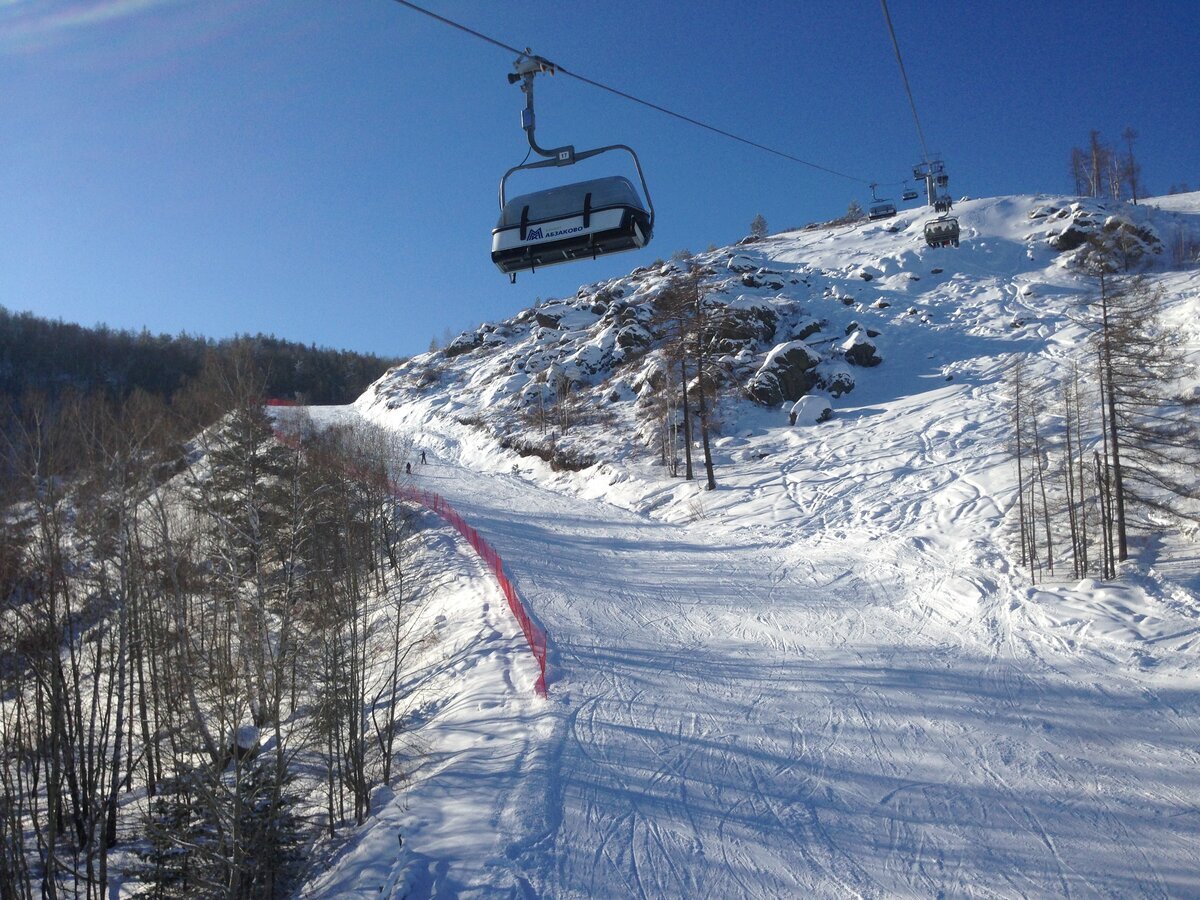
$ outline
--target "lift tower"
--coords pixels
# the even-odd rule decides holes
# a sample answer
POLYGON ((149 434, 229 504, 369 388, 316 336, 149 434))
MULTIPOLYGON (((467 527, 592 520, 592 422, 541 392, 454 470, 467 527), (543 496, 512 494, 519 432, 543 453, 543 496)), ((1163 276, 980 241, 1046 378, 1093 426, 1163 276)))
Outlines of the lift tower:
POLYGON ((913 166, 913 174, 915 179, 924 181, 925 185, 928 204, 940 212, 948 211, 952 204, 948 191, 949 178, 945 171, 944 162, 939 158, 932 158, 913 166))

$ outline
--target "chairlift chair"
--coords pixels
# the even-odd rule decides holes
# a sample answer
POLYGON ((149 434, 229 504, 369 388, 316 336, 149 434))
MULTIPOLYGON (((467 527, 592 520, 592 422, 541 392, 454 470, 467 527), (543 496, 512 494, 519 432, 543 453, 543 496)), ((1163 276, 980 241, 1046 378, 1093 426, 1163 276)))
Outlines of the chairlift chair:
POLYGON ((919 195, 917 191, 912 189, 905 189, 902 194, 902 201, 906 202, 917 199, 919 195))
POLYGON ((959 247, 960 227, 956 217, 948 216, 942 216, 924 223, 924 235, 927 245, 932 248, 938 248, 950 246, 959 247))
POLYGON ((882 200, 878 202, 871 204, 868 209, 868 218, 872 221, 891 217, 896 215, 897 211, 895 205, 889 200, 882 200))
POLYGON ((890 217, 896 215, 896 207, 889 199, 877 198, 876 193, 877 183, 871 183, 872 201, 868 208, 868 219, 873 221, 890 217))
POLYGON ((555 66, 543 58, 530 55, 528 51, 515 62, 516 73, 508 76, 511 83, 522 82, 521 88, 528 98, 521 119, 531 149, 546 159, 512 167, 502 177, 499 188, 500 218, 492 233, 492 262, 515 283, 517 273, 548 265, 645 247, 653 235, 654 211, 645 178, 635 151, 622 143, 579 152, 571 145, 546 150, 538 145, 534 136, 533 77, 540 73, 554 74, 555 66), (607 152, 626 152, 632 157, 641 185, 641 197, 630 180, 620 175, 591 179, 508 198, 506 192, 508 177, 521 170, 566 166, 607 152))
POLYGON ((623 176, 611 176, 571 184, 505 199, 502 193, 500 218, 493 232, 492 259, 499 269, 514 279, 517 272, 569 261, 640 248, 647 244, 652 232, 652 214, 646 211, 632 183, 623 176))

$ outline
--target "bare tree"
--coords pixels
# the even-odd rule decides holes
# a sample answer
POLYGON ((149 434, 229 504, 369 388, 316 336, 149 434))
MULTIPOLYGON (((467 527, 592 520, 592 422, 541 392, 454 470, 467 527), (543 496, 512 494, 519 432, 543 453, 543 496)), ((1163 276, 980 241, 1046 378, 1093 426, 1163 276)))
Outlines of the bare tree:
POLYGON ((1100 131, 1092 130, 1089 137, 1088 153, 1088 178, 1089 196, 1096 198, 1103 196, 1106 182, 1105 175, 1110 167, 1111 150, 1100 140, 1100 131))
POLYGON ((1089 193, 1088 188, 1089 184, 1084 151, 1077 147, 1071 149, 1070 158, 1070 173, 1073 180, 1075 195, 1083 196, 1089 193))
POLYGON ((1137 206, 1141 170, 1140 165, 1135 159, 1133 147, 1138 135, 1132 127, 1126 127, 1123 131, 1121 137, 1126 142, 1127 154, 1123 161, 1122 172, 1123 180, 1129 187, 1133 204, 1137 206))
POLYGON ((1011 448, 1017 471, 1017 492, 1020 557, 1021 564, 1031 566, 1036 554, 1033 549, 1033 535, 1029 527, 1026 511, 1025 492, 1026 447, 1025 432, 1025 409, 1027 405, 1026 371, 1024 358, 1018 355, 1005 374, 1009 393, 1010 409, 1011 448))
POLYGON ((1119 278, 1118 250, 1102 237, 1092 239, 1080 263, 1096 282, 1091 321, 1103 400, 1101 407, 1104 441, 1104 478, 1111 491, 1109 511, 1115 532, 1115 554, 1117 561, 1128 559, 1129 503, 1167 517, 1197 517, 1194 502, 1199 496, 1197 474, 1200 463, 1200 434, 1195 423, 1196 397, 1181 395, 1174 386, 1186 382, 1193 370, 1183 347, 1162 321, 1163 291, 1141 278, 1119 278))
POLYGON ((1116 162, 1112 148, 1102 141, 1099 130, 1091 130, 1086 148, 1073 148, 1070 155, 1070 171, 1077 195, 1095 197, 1112 196, 1115 200, 1120 194, 1121 172, 1122 166, 1116 162))
POLYGON ((685 480, 693 480, 691 405, 689 401, 689 386, 694 368, 691 363, 692 349, 692 312, 694 308, 694 292, 689 291, 684 275, 675 274, 655 298, 655 322, 665 331, 664 353, 670 364, 678 368, 680 389, 682 397, 681 404, 684 454, 685 458, 685 480))

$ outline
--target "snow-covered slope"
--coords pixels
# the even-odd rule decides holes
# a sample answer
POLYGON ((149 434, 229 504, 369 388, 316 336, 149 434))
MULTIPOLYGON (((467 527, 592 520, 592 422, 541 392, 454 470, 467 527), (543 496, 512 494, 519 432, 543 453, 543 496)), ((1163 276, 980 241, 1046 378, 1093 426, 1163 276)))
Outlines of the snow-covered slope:
POLYGON ((405 850, 368 857, 379 882, 336 869, 320 883, 419 895, 503 891, 517 896, 1182 895, 1200 892, 1196 640, 1200 635, 1196 546, 1145 541, 1122 582, 1033 586, 1013 564, 1003 530, 1016 483, 1006 459, 1002 372, 1013 354, 1026 354, 1043 375, 1082 346, 1077 307, 1090 288, 1069 264, 1080 236, 1121 228, 1171 298, 1169 316, 1194 353, 1199 345, 1200 271, 1174 262, 1200 239, 1200 197, 1110 208, 1066 198, 1018 197, 960 202, 961 248, 926 249, 917 211, 880 223, 796 232, 697 255, 717 302, 735 310, 719 364, 726 375, 715 445, 716 492, 671 477, 650 442, 655 384, 665 370, 652 302, 672 271, 658 264, 477 330, 386 375, 357 402, 356 412, 406 434, 431 457, 413 476, 446 496, 502 552, 513 580, 551 636, 551 701, 542 704, 512 686, 501 731, 518 757, 472 758, 475 774, 455 781, 465 818, 455 833, 434 787, 417 785, 404 796, 405 850), (799 388, 834 411, 829 421, 789 416, 799 388), (572 418, 565 434, 547 414, 572 381, 572 418), (469 822, 487 818, 488 850, 483 863, 469 822), (558 473, 530 450, 560 461, 599 464, 558 473), (439 860, 414 876, 414 859, 439 860))
MULTIPOLYGON (((782 234, 748 245, 699 253, 690 262, 707 273, 708 300, 724 314, 714 366, 726 376, 719 416, 727 439, 722 460, 727 473, 746 434, 778 439, 792 402, 805 393, 823 397, 838 418, 860 418, 862 409, 916 396, 928 407, 927 391, 950 382, 970 388, 992 385, 1010 354, 1079 347, 1082 332, 1071 323, 1090 287, 1070 266, 1079 242, 1089 232, 1120 226, 1131 231, 1151 268, 1168 270, 1175 248, 1200 242, 1200 200, 1161 199, 1172 211, 1038 196, 959 202, 964 241, 958 250, 926 248, 921 237, 926 211, 908 211, 882 222, 782 234), (787 350, 799 345, 810 362, 786 365, 787 350)), ((574 298, 555 300, 459 336, 448 348, 415 357, 374 384, 357 404, 361 409, 395 410, 403 417, 435 415, 475 422, 515 447, 549 456, 553 446, 564 464, 593 461, 617 465, 622 474, 654 455, 653 395, 668 375, 662 340, 670 325, 656 322, 655 302, 679 263, 659 263, 633 271, 630 276, 583 287, 574 298), (566 430, 555 412, 564 383, 572 413, 566 430)), ((1160 276, 1186 309, 1194 288, 1191 270, 1160 276)))

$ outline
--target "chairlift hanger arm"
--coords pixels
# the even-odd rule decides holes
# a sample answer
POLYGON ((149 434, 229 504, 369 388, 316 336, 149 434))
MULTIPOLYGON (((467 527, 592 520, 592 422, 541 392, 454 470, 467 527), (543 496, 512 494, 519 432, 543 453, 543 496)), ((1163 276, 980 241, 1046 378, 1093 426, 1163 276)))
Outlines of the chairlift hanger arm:
POLYGON ((553 165, 571 165, 575 160, 574 146, 570 145, 549 149, 541 147, 536 140, 535 134, 536 122, 534 104, 534 79, 537 74, 556 74, 557 66, 544 58, 532 55, 528 48, 514 63, 514 72, 507 75, 511 85, 520 82, 520 89, 526 96, 526 104, 522 114, 522 127, 526 134, 531 150, 540 156, 550 159, 553 165))

